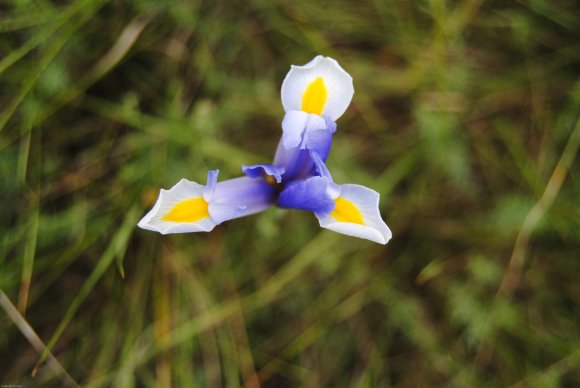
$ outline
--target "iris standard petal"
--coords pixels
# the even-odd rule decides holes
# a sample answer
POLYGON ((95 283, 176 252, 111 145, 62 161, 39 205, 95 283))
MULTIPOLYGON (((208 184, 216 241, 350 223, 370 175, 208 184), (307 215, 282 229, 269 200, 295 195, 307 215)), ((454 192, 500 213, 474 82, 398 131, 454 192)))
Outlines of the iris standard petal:
POLYGON ((282 141, 285 147, 285 148, 289 149, 299 147, 302 141, 303 134, 305 130, 309 114, 298 110, 293 110, 286 113, 282 122, 282 128, 283 132, 282 141))
MULTIPOLYGON (((303 135, 300 146, 292 148, 287 148, 282 138, 279 144, 275 155, 273 165, 284 168, 283 181, 287 182, 297 179, 304 179, 314 175, 314 166, 313 161, 310 155, 311 152, 316 152, 323 161, 327 159, 332 143, 332 133, 327 126, 323 129, 307 130, 303 135)), ((333 123, 326 123, 332 128, 333 123)))
POLYGON ((285 115, 282 124, 283 133, 282 142, 287 149, 298 147, 303 148, 308 148, 308 142, 309 134, 315 131, 321 131, 328 132, 327 126, 327 122, 320 116, 303 112, 304 111, 288 111, 285 115))
POLYGON ((318 56, 304 66, 296 66, 292 65, 290 70, 283 82, 281 90, 282 103, 286 112, 298 110, 308 113, 329 117, 333 120, 337 120, 346 110, 352 99, 354 92, 352 77, 339 65, 337 61, 328 57, 318 56))
POLYGON ((332 142, 332 135, 336 129, 336 124, 331 121, 325 120, 325 126, 320 128, 319 124, 311 127, 307 126, 305 133, 304 132, 301 148, 317 152, 325 161, 329 153, 332 142))
POLYGON ((304 179, 313 175, 314 171, 314 166, 309 150, 297 148, 287 149, 283 146, 282 141, 280 141, 274 159, 273 165, 283 167, 285 171, 282 177, 282 182, 289 182, 298 179, 304 179))
MULTIPOLYGON (((285 167, 277 167, 271 164, 259 164, 247 166, 243 165, 242 172, 247 176, 251 178, 257 178, 261 177, 266 178, 267 182, 269 180, 268 176, 269 177, 275 180, 276 183, 282 183, 282 176, 285 171, 285 167)), ((274 183, 270 181, 269 183, 274 183)))
POLYGON ((277 203, 279 207, 306 210, 322 215, 327 214, 335 208, 334 202, 327 193, 327 189, 330 181, 324 177, 312 177, 302 181, 294 182, 286 186, 284 190, 280 193, 277 203))
POLYGON ((143 218, 137 225, 144 229, 158 232, 163 234, 191 232, 210 231, 217 225, 210 216, 208 203, 204 198, 205 187, 197 183, 183 179, 169 190, 162 189, 155 205, 143 218))
POLYGON ((334 202, 334 209, 330 212, 324 215, 316 214, 321 227, 329 229, 339 233, 369 240, 382 244, 386 244, 392 238, 392 233, 381 217, 379 209, 379 204, 380 194, 373 190, 363 186, 351 184, 345 184, 343 185, 336 185, 340 191, 337 197, 333 198, 334 202))

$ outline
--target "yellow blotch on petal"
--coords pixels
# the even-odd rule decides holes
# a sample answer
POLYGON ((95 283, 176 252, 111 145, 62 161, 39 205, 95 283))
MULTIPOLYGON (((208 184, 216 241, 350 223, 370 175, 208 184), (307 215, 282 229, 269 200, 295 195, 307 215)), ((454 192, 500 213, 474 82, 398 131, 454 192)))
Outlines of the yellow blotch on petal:
POLYGON ((322 77, 318 77, 313 81, 309 83, 307 88, 303 95, 302 100, 302 111, 309 113, 320 115, 322 114, 327 98, 328 93, 322 77))
POLYGON ((364 222, 361 213, 355 205, 351 202, 343 198, 338 197, 335 201, 335 208, 330 215, 340 222, 347 222, 359 224, 364 225, 364 222))
POLYGON ((183 200, 176 204, 167 214, 162 217, 164 221, 184 223, 198 221, 209 216, 208 207, 208 203, 201 197, 183 200))

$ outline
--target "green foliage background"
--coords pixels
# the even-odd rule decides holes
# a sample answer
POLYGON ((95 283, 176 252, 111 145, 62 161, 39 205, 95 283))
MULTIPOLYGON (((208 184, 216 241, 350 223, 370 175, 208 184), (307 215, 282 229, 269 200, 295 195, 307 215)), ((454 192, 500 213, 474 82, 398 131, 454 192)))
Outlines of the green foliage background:
POLYGON ((0 383, 30 386, 144 387, 155 386, 379 387, 486 386, 555 387, 580 385, 580 180, 577 154, 580 140, 580 9, 576 1, 371 1, 206 1, 6 0, 0 8, 0 383), (239 176, 241 164, 270 161, 281 133, 280 85, 291 64, 304 64, 317 54, 335 57, 354 78, 356 94, 348 112, 339 120, 328 164, 338 182, 363 184, 381 192, 381 210, 395 237, 385 247, 320 229, 312 214, 273 208, 256 216, 229 222, 206 234, 163 236, 138 229, 135 224, 151 206, 160 187, 169 188, 181 178, 204 182, 207 169, 220 169, 221 180, 239 176))

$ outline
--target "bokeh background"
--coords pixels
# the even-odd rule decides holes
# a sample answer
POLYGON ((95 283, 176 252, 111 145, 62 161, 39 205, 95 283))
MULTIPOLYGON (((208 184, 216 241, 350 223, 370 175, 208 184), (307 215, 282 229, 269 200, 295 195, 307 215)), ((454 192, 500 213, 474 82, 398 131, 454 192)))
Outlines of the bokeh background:
POLYGON ((6 0, 0 4, 0 383, 26 386, 149 387, 299 387, 473 387, 480 386, 565 387, 580 386, 580 183, 578 153, 580 138, 580 6, 575 0, 491 1, 476 0, 388 1, 323 1, 293 0, 206 1, 6 0), (221 180, 241 175, 240 165, 271 161, 281 133, 282 108, 278 91, 290 64, 304 64, 318 54, 335 57, 353 77, 356 91, 352 104, 340 121, 328 163, 337 182, 362 184, 381 192, 381 211, 395 237, 386 247, 320 229, 311 213, 273 208, 259 215, 228 222, 210 233, 164 236, 136 228, 136 223, 153 204, 160 188, 169 188, 183 177, 204 183, 207 169, 219 169, 221 180))

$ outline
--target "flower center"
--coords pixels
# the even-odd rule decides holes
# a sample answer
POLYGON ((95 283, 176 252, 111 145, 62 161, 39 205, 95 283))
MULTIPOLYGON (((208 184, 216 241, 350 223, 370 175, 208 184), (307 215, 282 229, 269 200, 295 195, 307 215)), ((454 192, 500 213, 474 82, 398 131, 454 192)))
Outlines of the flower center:
POLYGON ((321 115, 325 105, 327 98, 327 89, 322 78, 323 77, 317 77, 314 81, 310 82, 303 95, 302 100, 302 111, 318 115, 321 115))
POLYGON ((178 222, 195 222, 200 220, 209 216, 208 207, 208 203, 201 197, 183 200, 177 203, 167 214, 162 217, 163 221, 178 222))

